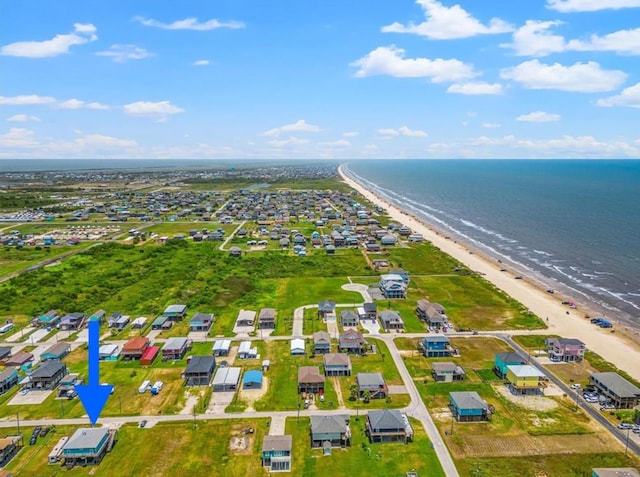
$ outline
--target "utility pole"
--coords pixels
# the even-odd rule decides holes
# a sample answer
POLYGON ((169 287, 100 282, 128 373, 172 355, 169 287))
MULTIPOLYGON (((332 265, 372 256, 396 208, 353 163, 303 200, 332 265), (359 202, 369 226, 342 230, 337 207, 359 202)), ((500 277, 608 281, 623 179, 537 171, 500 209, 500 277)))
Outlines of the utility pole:
POLYGON ((19 435, 20 432, 20 425, 19 416, 19 412, 16 413, 17 423, 17 431, 19 435))
POLYGON ((298 399, 297 406, 297 422, 299 422, 300 412, 301 404, 299 400, 298 399))
POLYGON ((629 438, 631 428, 629 427, 627 427, 627 434, 625 444, 625 456, 626 458, 628 454, 629 438))

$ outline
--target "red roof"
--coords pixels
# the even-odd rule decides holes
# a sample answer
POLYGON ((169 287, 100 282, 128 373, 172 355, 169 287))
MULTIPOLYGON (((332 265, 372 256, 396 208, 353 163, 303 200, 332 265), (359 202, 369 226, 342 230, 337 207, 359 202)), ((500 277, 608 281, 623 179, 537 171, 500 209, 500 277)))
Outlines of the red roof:
POLYGON ((158 354, 160 350, 161 349, 157 346, 151 346, 146 349, 142 355, 140 360, 142 364, 146 364, 144 363, 150 364, 154 361, 158 354))
POLYGON ((132 339, 125 343, 123 347, 123 351, 137 351, 145 348, 148 343, 148 339, 144 337, 137 337, 132 339))

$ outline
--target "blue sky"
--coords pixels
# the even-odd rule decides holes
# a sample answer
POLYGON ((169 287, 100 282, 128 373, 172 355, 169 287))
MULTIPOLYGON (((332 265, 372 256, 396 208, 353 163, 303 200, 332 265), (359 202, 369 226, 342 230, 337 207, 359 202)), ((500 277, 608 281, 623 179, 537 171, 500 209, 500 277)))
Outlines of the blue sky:
POLYGON ((275 1, 218 0, 214 1, 85 1, 0 0, 0 158, 287 158, 640 157, 640 0, 465 0, 275 1))

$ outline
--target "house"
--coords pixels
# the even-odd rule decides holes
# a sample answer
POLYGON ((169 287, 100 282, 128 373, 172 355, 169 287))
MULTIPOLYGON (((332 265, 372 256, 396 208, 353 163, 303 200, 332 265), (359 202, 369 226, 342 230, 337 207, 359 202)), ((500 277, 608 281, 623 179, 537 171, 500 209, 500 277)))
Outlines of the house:
POLYGON ((331 244, 330 244, 326 246, 325 249, 326 254, 330 255, 334 255, 336 251, 336 249, 335 245, 331 244))
POLYGON ((243 379, 243 389, 262 389, 263 377, 262 371, 258 370, 251 370, 245 372, 243 379))
POLYGON ((318 303, 318 317, 325 319, 327 314, 335 313, 336 302, 331 300, 323 300, 318 303))
POLYGON ((546 376, 537 368, 530 365, 509 365, 507 368, 507 375, 506 377, 509 387, 514 394, 537 394, 541 393, 544 386, 542 379, 546 376))
POLYGON ((380 312, 380 321, 384 330, 388 332, 393 331, 404 331, 404 322, 400 315, 397 311, 389 310, 380 312))
POLYGON ((161 315, 154 320, 151 325, 151 329, 154 330, 159 330, 171 328, 174 322, 170 321, 170 320, 168 316, 161 315))
POLYGON ((359 397, 364 399, 365 393, 369 392, 369 399, 384 399, 388 393, 388 388, 381 373, 358 373, 356 376, 356 384, 358 389, 359 397))
POLYGON ((208 332, 212 325, 214 321, 214 315, 212 314, 202 313, 198 312, 192 317, 190 321, 189 328, 191 332, 208 332))
POLYGON ((592 477, 640 477, 640 472, 636 469, 626 467, 628 468, 592 468, 592 477))
POLYGON ((105 361, 117 361, 120 355, 120 350, 118 345, 114 344, 106 344, 100 346, 99 351, 99 359, 105 361))
POLYGON ((331 339, 329 333, 325 331, 318 331, 313 334, 313 354, 322 354, 329 353, 331 348, 331 339))
POLYGON ((395 235, 391 234, 386 234, 380 239, 381 245, 386 246, 392 246, 396 245, 397 241, 397 237, 395 235))
POLYGON ((124 360, 139 360, 146 349, 150 346, 150 342, 148 338, 144 337, 137 337, 131 339, 123 345, 122 351, 122 355, 124 360))
POLYGON ((617 409, 632 409, 640 403, 640 388, 631 383, 616 373, 612 372, 591 373, 589 380, 599 390, 600 394, 606 396, 617 409))
POLYGON ((128 324, 130 320, 130 316, 126 315, 121 315, 111 324, 113 324, 112 328, 114 328, 119 331, 122 331, 128 324))
POLYGON ((545 343, 548 355, 551 361, 556 362, 577 362, 583 360, 586 349, 586 345, 578 339, 568 338, 546 338, 545 343))
POLYGON ((385 274, 380 276, 379 288, 385 299, 401 299, 406 298, 406 291, 407 285, 404 281, 401 275, 395 274, 385 274))
POLYGON ((521 356, 517 353, 513 352, 504 352, 502 353, 497 353, 495 356, 494 366, 493 370, 501 379, 506 379, 507 373, 507 367, 513 365, 524 365, 528 362, 521 356))
POLYGON ((71 350, 71 344, 63 342, 58 342, 50 347, 39 356, 41 361, 55 360, 59 361, 67 355, 71 350))
POLYGON ((79 378, 79 373, 70 373, 63 377, 59 384, 57 391, 57 398, 68 398, 68 392, 75 392, 75 386, 83 384, 83 379, 79 378))
POLYGON ((242 249, 240 247, 236 246, 232 246, 229 250, 229 256, 232 257, 238 258, 241 257, 242 253, 242 249))
MULTIPOLYGON (((22 434, 17 435, 11 435, 0 439, 0 469, 7 465, 14 456, 21 449, 22 434)), ((11 477, 15 475, 3 469, 4 470, 0 470, 0 477, 11 477)))
POLYGON ((297 338, 299 339, 292 339, 291 342, 290 347, 290 351, 291 355, 304 355, 305 353, 305 340, 303 339, 297 338))
POLYGON ((258 329, 275 329, 276 317, 276 310, 272 308, 262 308, 259 313, 258 318, 258 329))
POLYGON ((350 446, 351 432, 349 424, 349 415, 331 415, 311 416, 310 436, 312 448, 327 448, 336 447, 343 448, 350 446))
POLYGON ((363 307, 365 314, 365 319, 369 319, 373 321, 377 320, 377 305, 374 303, 365 303, 364 302, 363 307))
POLYGON ((84 313, 69 313, 60 319, 60 329, 65 330, 78 330, 82 328, 85 324, 86 316, 84 313))
POLYGON ((163 315, 167 317, 172 321, 179 321, 183 320, 186 316, 187 310, 187 305, 179 304, 174 304, 169 306, 164 310, 163 315))
POLYGON ((10 358, 6 360, 4 364, 6 368, 9 367, 16 367, 24 370, 30 368, 32 364, 34 357, 31 353, 21 351, 16 354, 10 358))
POLYGON ((122 315, 123 314, 119 312, 115 312, 111 314, 107 320, 107 324, 109 328, 111 328, 115 327, 115 323, 122 315))
POLYGON ((344 353, 328 353, 323 355, 323 363, 325 376, 350 376, 352 368, 349 355, 344 353))
POLYGON ((262 466, 268 468, 268 472, 291 472, 292 446, 292 435, 265 435, 262 447, 262 466))
POLYGON ((368 411, 366 421, 366 433, 371 443, 399 442, 406 443, 413 440, 413 430, 406 415, 397 410, 386 410, 368 411))
POLYGON ((214 356, 228 356, 230 350, 231 344, 231 340, 216 340, 213 345, 212 352, 214 356))
POLYGON ((150 346, 145 349, 140 358, 140 366, 150 366, 155 360, 160 352, 160 346, 150 346))
POLYGON ((257 347, 251 347, 251 341, 242 341, 239 346, 237 355, 238 359, 253 359, 257 358, 257 347))
POLYGON ((38 326, 53 326, 57 324, 60 319, 59 313, 55 310, 50 310, 46 313, 41 315, 37 318, 37 322, 38 326))
POLYGON ((237 367, 225 367, 221 368, 218 368, 213 379, 213 392, 224 392, 235 391, 239 385, 241 368, 237 367))
POLYGON ((362 333, 356 330, 350 329, 339 335, 339 342, 338 346, 339 352, 366 355, 367 345, 362 333))
POLYGON ((483 400, 477 392, 461 391, 463 392, 450 392, 450 408, 455 419, 460 422, 483 421, 489 420, 490 410, 489 406, 485 400, 483 400))
POLYGON ((459 366, 452 362, 434 362, 433 365, 432 374, 435 381, 440 382, 449 382, 460 381, 464 380, 465 376, 465 372, 463 368, 459 366))
POLYGON ((144 328, 147 321, 148 321, 147 318, 143 317, 139 317, 135 319, 134 319, 131 326, 132 329, 137 329, 139 330, 144 328))
POLYGON ((10 358, 12 353, 12 348, 8 346, 4 346, 0 347, 0 362, 4 362, 10 358))
POLYGON ((0 374, 0 395, 5 393, 18 384, 19 380, 17 369, 12 367, 6 367, 0 374))
POLYGON ((110 444, 115 437, 107 427, 95 427, 91 428, 80 428, 76 430, 63 447, 62 454, 66 466, 70 468, 76 465, 82 466, 91 465, 96 465, 100 463, 110 448, 110 444))
POLYGON ((427 358, 440 357, 449 357, 453 355, 455 350, 450 345, 448 337, 444 335, 429 335, 424 338, 421 343, 422 350, 427 358))
POLYGON ((252 327, 254 326, 257 313, 251 310, 244 310, 240 310, 236 321, 235 326, 240 327, 252 327))
POLYGON ((636 424, 640 424, 640 405, 634 408, 634 421, 636 424))
POLYGON ((207 386, 210 384, 216 365, 215 357, 211 356, 191 356, 182 377, 185 379, 185 386, 207 386))
POLYGON ((425 322, 429 328, 438 330, 441 329, 448 319, 443 306, 437 303, 432 303, 425 299, 421 299, 417 301, 416 313, 419 319, 425 322))
POLYGON ((316 366, 302 366, 298 368, 298 393, 316 393, 321 390, 324 391, 324 387, 325 377, 319 373, 319 368, 316 366))
POLYGON ((57 386, 64 376, 68 374, 68 369, 65 363, 58 361, 46 361, 28 377, 31 389, 42 390, 53 390, 57 386))
POLYGON ((358 315, 352 310, 342 310, 340 316, 341 326, 342 324, 343 328, 348 327, 357 328, 359 320, 358 315))
POLYGON ((106 313, 104 310, 100 309, 94 313, 89 317, 89 322, 96 321, 99 323, 101 323, 105 321, 106 313))
POLYGON ((191 345, 191 341, 186 338, 172 337, 167 340, 162 348, 162 361, 171 360, 178 360, 182 359, 191 345))

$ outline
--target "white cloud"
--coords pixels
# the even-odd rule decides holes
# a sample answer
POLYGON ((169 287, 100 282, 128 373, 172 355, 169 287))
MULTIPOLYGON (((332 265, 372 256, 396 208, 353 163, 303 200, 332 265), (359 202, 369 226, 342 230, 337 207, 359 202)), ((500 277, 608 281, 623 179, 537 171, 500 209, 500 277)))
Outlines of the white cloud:
POLYGON ((336 148, 349 147, 352 145, 351 144, 348 140, 344 139, 339 139, 339 140, 327 142, 322 142, 318 143, 320 147, 321 146, 323 147, 336 148))
POLYGON ((548 30, 552 27, 563 24, 559 21, 541 21, 527 20, 525 24, 513 33, 512 43, 504 43, 499 46, 513 49, 518 56, 545 56, 551 53, 556 53, 564 51, 567 47, 564 37, 559 35, 555 35, 548 30))
POLYGON ((588 12, 609 9, 619 9, 640 7, 640 0, 547 0, 547 8, 562 12, 588 12))
POLYGON ((91 134, 75 139, 74 142, 82 147, 92 146, 103 147, 114 147, 118 148, 137 147, 138 145, 135 140, 131 140, 121 139, 105 135, 95 134, 91 134))
POLYGON ((501 128, 502 126, 502 125, 497 123, 493 123, 485 122, 486 123, 482 123, 482 127, 492 129, 501 128))
POLYGON ((410 137, 427 137, 428 135, 427 133, 421 130, 413 130, 406 126, 401 126, 400 128, 396 129, 389 128, 381 129, 377 131, 379 135, 387 138, 392 137, 401 136, 399 135, 410 137))
POLYGON ((500 44, 501 48, 512 48, 517 56, 531 56, 540 57, 555 53, 570 51, 611 51, 619 54, 634 55, 640 55, 640 28, 616 31, 602 36, 592 34, 588 41, 574 39, 566 41, 563 36, 554 34, 549 31, 552 27, 563 25, 561 21, 535 21, 529 20, 513 34, 512 43, 500 44))
POLYGON ((193 65, 196 66, 205 66, 210 64, 210 61, 205 59, 201 59, 203 60, 197 60, 193 62, 193 65))
POLYGON ((474 71, 473 66, 456 59, 443 59, 413 58, 405 59, 405 50, 393 45, 389 47, 379 47, 369 53, 365 56, 349 64, 360 69, 354 75, 358 77, 365 77, 379 75, 387 75, 397 77, 428 78, 435 83, 468 79, 479 75, 474 71))
POLYGON ((186 30, 205 31, 223 28, 234 29, 240 29, 245 27, 244 22, 234 21, 222 22, 216 19, 211 19, 200 23, 197 18, 188 18, 168 23, 161 22, 153 19, 146 19, 142 17, 135 17, 133 20, 140 23, 145 26, 154 27, 169 30, 186 30))
POLYGON ((147 58, 155 55, 144 48, 131 44, 115 44, 110 46, 109 50, 94 53, 99 56, 111 57, 114 62, 122 63, 131 60, 138 60, 147 58))
POLYGON ((636 108, 640 108, 640 82, 632 86, 624 89, 620 94, 606 98, 601 99, 597 101, 597 105, 605 107, 618 106, 624 106, 636 108))
POLYGON ((488 25, 484 25, 457 4, 450 7, 444 6, 441 2, 434 0, 419 0, 415 2, 422 7, 427 20, 419 24, 410 23, 406 25, 396 22, 382 28, 382 32, 391 33, 409 33, 440 40, 448 39, 465 38, 483 34, 495 34, 513 31, 513 26, 498 18, 492 18, 488 25))
POLYGON ((32 116, 24 114, 17 114, 10 117, 6 118, 6 121, 13 122, 39 122, 42 120, 36 116, 32 116))
POLYGON ((168 116, 184 112, 184 109, 171 104, 170 101, 148 102, 142 101, 126 104, 124 108, 125 113, 134 116, 141 116, 154 117, 159 120, 166 120, 168 116))
POLYGON ((533 122, 538 123, 551 122, 555 122, 560 120, 560 115, 554 113, 550 113, 538 110, 530 113, 521 115, 516 118, 516 121, 523 122, 533 122))
POLYGON ((69 100, 58 102, 55 106, 61 109, 71 109, 73 110, 78 109, 85 109, 104 110, 109 109, 109 106, 96 102, 87 102, 80 100, 74 98, 69 100))
POLYGON ((283 132, 317 132, 322 131, 320 127, 316 125, 309 124, 304 120, 299 120, 294 123, 282 126, 265 131, 260 136, 275 137, 279 136, 283 132))
POLYGON ((27 105, 46 104, 55 103, 56 99, 50 96, 28 95, 20 95, 18 96, 10 97, 0 96, 0 104, 7 105, 27 105))
POLYGON ((515 81, 522 84, 525 89, 550 89, 574 92, 590 93, 611 91, 620 86, 627 79, 627 74, 619 70, 603 70, 597 62, 590 61, 586 63, 578 62, 570 66, 565 66, 559 63, 548 65, 540 63, 537 59, 521 63, 516 66, 501 70, 501 78, 515 81))
POLYGON ((469 95, 499 95, 503 94, 503 89, 502 85, 498 83, 474 82, 469 82, 465 83, 456 83, 449 86, 446 93, 469 95))
POLYGON ((13 43, 0 47, 0 55, 33 58, 39 58, 52 57, 68 53, 70 48, 75 45, 80 45, 97 40, 96 27, 91 24, 85 24, 75 23, 73 32, 68 34, 59 34, 49 40, 39 41, 23 41, 13 43))
POLYGON ((357 131, 348 131, 343 133, 343 137, 355 137, 359 135, 360 133, 357 131))
POLYGON ((0 148, 5 148, 9 149, 14 148, 33 148, 38 146, 38 142, 35 138, 35 133, 30 130, 22 128, 10 128, 7 133, 0 135, 0 148))
POLYGON ((269 145, 279 148, 289 146, 302 145, 310 143, 308 139, 304 139, 293 137, 289 137, 289 139, 277 140, 275 139, 268 142, 269 145))

